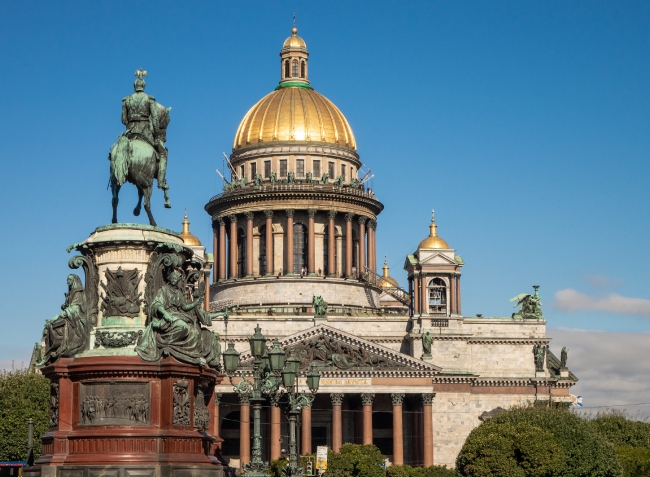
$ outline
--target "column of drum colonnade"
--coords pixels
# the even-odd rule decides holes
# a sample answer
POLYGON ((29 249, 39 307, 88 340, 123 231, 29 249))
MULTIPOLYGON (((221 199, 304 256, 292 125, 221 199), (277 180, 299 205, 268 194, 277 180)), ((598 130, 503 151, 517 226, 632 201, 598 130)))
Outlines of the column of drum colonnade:
MULTIPOLYGON (((285 209, 284 214, 276 213, 270 209, 255 211, 248 211, 242 214, 233 214, 216 218, 213 222, 213 243, 214 251, 213 284, 228 278, 245 278, 238 276, 237 255, 237 233, 239 221, 243 221, 246 237, 245 277, 253 277, 253 223, 256 213, 263 213, 265 217, 266 268, 265 275, 270 276, 274 275, 273 250, 273 223, 283 220, 286 225, 285 232, 286 262, 282 268, 286 276, 294 275, 294 239, 293 220, 296 209, 285 209)), ((358 222, 359 242, 358 275, 364 274, 366 265, 370 270, 376 271, 376 221, 364 216, 348 213, 344 215, 345 221, 344 233, 345 241, 345 260, 343 271, 346 277, 352 276, 353 241, 352 222, 356 216, 358 222)), ((308 217, 307 264, 308 275, 316 276, 315 243, 315 221, 318 209, 306 209, 308 217)), ((337 210, 327 210, 327 219, 326 227, 328 235, 328 259, 327 268, 329 276, 336 276, 335 248, 336 244, 335 221, 337 210)))
MULTIPOLYGON (((433 465, 433 427, 432 404, 436 393, 423 393, 418 396, 421 407, 417 412, 412 412, 413 421, 413 454, 416 461, 421 461, 425 467, 433 465), (423 447, 418 447, 421 442, 423 447)), ((393 428, 393 465, 404 465, 403 405, 405 397, 404 393, 391 393, 393 428)), ((343 425, 342 408, 344 393, 331 393, 331 440, 330 445, 334 452, 339 452, 343 442, 343 425)), ((250 403, 246 396, 239 395, 240 403, 240 459, 242 463, 250 461, 250 403)), ((276 460, 281 458, 281 415, 280 408, 272 405, 270 415, 270 460, 276 460)), ((373 444, 372 422, 373 404, 376 395, 372 393, 361 393, 362 413, 362 444, 373 444)), ((311 407, 302 408, 301 431, 301 455, 313 453, 311 407)), ((215 416, 218 424, 219 408, 219 398, 216 402, 215 416)))

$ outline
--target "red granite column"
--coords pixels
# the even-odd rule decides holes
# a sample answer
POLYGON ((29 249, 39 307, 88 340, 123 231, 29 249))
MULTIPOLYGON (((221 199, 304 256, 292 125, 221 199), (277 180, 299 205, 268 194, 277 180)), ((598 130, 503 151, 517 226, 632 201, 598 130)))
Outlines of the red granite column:
POLYGON ((312 423, 311 404, 307 405, 303 406, 301 411, 302 417, 302 421, 301 438, 302 438, 300 454, 303 455, 312 454, 312 423))
POLYGON ((336 239, 335 218, 337 213, 334 209, 328 212, 328 220, 329 218, 328 226, 328 262, 327 264, 328 276, 336 276, 336 272, 335 249, 336 239))
POLYGON ((243 463, 250 463, 250 446, 251 442, 250 429, 250 405, 248 396, 240 395, 239 394, 240 402, 240 470, 243 470, 243 463))
POLYGON ((421 295, 420 293, 421 301, 421 313, 428 314, 429 310, 428 305, 428 297, 427 282, 429 278, 425 276, 421 275, 420 279, 421 285, 421 295))
POLYGON ((227 262, 226 261, 226 234, 225 221, 220 216, 219 221, 219 267, 218 276, 220 281, 226 279, 227 262))
POLYGON ((435 393, 422 393, 423 415, 423 427, 424 467, 433 466, 433 431, 432 408, 432 403, 435 393))
POLYGON ((366 228, 365 224, 367 219, 366 217, 361 216, 358 218, 359 228, 359 263, 358 276, 359 278, 363 277, 365 273, 366 263, 366 249, 365 245, 366 237, 366 228))
POLYGON ((350 278, 352 274, 352 258, 353 253, 352 226, 353 214, 348 213, 345 214, 346 228, 345 239, 346 237, 346 247, 345 274, 346 278, 350 278))
POLYGON ((308 274, 312 276, 315 275, 315 227, 314 220, 317 210, 315 209, 308 209, 308 270, 308 274))
POLYGON ((377 272, 376 263, 376 221, 370 220, 368 223, 368 266, 372 271, 377 272))
POLYGON ((206 263, 206 267, 204 270, 204 280, 206 288, 204 296, 204 309, 209 312, 210 298, 210 281, 209 279, 210 275, 210 271, 209 264, 206 263))
POLYGON ((213 271, 212 275, 213 279, 212 282, 217 284, 218 278, 218 267, 219 261, 218 238, 218 233, 217 229, 213 227, 213 271))
POLYGON ((415 272, 414 275, 413 281, 414 291, 413 297, 414 315, 415 315, 419 314, 420 310, 419 291, 420 288, 419 283, 420 282, 419 273, 415 272))
POLYGON ((230 257, 230 278, 237 278, 237 219, 236 215, 229 215, 230 225, 230 235, 229 239, 230 257))
POLYGON ((245 216, 247 220, 246 235, 246 257, 245 272, 247 277, 253 277, 253 226, 254 212, 246 212, 245 216))
POLYGON ((450 293, 449 300, 449 305, 450 315, 456 313, 456 300, 455 285, 456 281, 455 278, 455 274, 451 273, 449 280, 449 295, 450 293))
POLYGON ((286 246, 287 254, 287 260, 286 267, 284 271, 286 275, 290 276, 294 275, 294 238, 293 219, 295 211, 294 209, 286 209, 285 212, 287 216, 286 246))
POLYGON ((403 428, 402 417, 404 394, 400 393, 391 395, 393 408, 392 407, 393 423, 393 465, 403 465, 404 461, 403 454, 404 445, 403 440, 403 428))
POLYGON ((460 314, 462 313, 461 308, 461 287, 460 274, 457 274, 457 313, 460 314))
POLYGON ((332 450, 338 453, 342 445, 342 403, 344 395, 340 393, 334 393, 330 395, 332 403, 332 450))
POLYGON ((279 407, 271 404, 271 415, 270 456, 270 460, 276 460, 281 458, 281 411, 279 407))
POLYGON ((273 244, 273 231, 272 224, 273 210, 265 210, 264 212, 266 219, 266 247, 265 251, 266 257, 266 275, 270 276, 274 275, 273 244))
POLYGON ((363 435, 362 442, 364 445, 373 443, 372 422, 372 406, 375 395, 372 393, 362 393, 361 396, 363 411, 363 435))

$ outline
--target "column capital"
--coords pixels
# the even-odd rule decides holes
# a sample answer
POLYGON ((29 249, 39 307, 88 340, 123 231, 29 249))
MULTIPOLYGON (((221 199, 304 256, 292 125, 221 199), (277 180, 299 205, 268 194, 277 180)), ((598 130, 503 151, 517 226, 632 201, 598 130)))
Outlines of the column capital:
POLYGON ((238 397, 239 397, 239 401, 241 405, 250 405, 250 396, 247 394, 239 394, 238 397))
POLYGON ((433 400, 435 397, 436 393, 422 393, 421 398, 422 396, 422 404, 425 405, 432 405, 433 400))
POLYGON ((267 219, 272 218, 273 216, 273 210, 267 209, 265 211, 264 209, 264 214, 267 219))
POLYGON ((365 406, 372 406, 375 395, 374 393, 362 393, 361 396, 362 405, 365 406))
POLYGON ((244 213, 245 216, 248 221, 252 221, 254 217, 254 213, 251 211, 249 211, 244 213))
POLYGON ((312 406, 312 402, 306 402, 301 405, 302 409, 309 408, 313 407, 312 406))
POLYGON ((220 405, 222 397, 223 397, 223 393, 215 393, 215 405, 220 405))
POLYGON ((394 405, 403 405, 403 403, 405 395, 404 393, 393 393, 392 395, 391 393, 392 403, 394 405))
POLYGON ((327 212, 328 219, 335 219, 336 215, 337 215, 337 211, 335 210, 331 210, 327 212))
POLYGON ((310 218, 314 218, 317 212, 317 209, 308 209, 307 211, 309 219, 310 218))
POLYGON ((351 222, 353 220, 354 216, 354 214, 350 213, 346 213, 344 217, 346 222, 351 222))
POLYGON ((369 220, 367 224, 368 227, 374 230, 376 230, 377 224, 378 223, 374 220, 369 220))
POLYGON ((330 396, 332 403, 332 405, 338 405, 338 406, 342 405, 343 397, 344 399, 344 394, 342 393, 331 393, 330 396))
POLYGON ((223 217, 221 216, 215 218, 215 222, 216 222, 221 226, 225 226, 225 222, 223 217))
POLYGON ((361 225, 365 224, 368 219, 367 217, 363 216, 359 216, 358 219, 358 223, 361 225))
POLYGON ((237 218, 236 214, 232 214, 228 215, 228 218, 231 223, 235 223, 237 222, 237 218))
POLYGON ((287 217, 294 217, 295 213, 295 209, 285 209, 285 213, 287 217))

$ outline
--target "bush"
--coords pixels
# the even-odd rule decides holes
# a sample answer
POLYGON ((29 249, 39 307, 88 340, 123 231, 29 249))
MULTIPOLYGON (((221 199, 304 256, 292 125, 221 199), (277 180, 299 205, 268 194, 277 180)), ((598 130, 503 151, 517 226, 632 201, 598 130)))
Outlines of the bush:
POLYGON ((416 467, 412 467, 407 465, 397 466, 388 467, 386 472, 388 477, 458 477, 456 471, 452 469, 449 469, 444 466, 416 467))
POLYGON ((35 423, 34 430, 34 457, 39 458, 41 451, 41 445, 40 436, 49 430, 49 382, 43 375, 30 373, 27 369, 0 373, 0 461, 21 461, 27 458, 28 419, 33 418, 35 423))
POLYGON ((559 476, 566 477, 618 477, 623 475, 613 446, 595 431, 589 423, 567 410, 530 406, 516 408, 492 418, 471 432, 457 458, 456 467, 461 476, 474 477, 484 476, 543 477, 559 476))
POLYGON ((329 450, 328 455, 328 468, 326 473, 326 477, 385 477, 385 473, 382 464, 385 458, 378 448, 373 445, 342 444, 339 454, 329 450))

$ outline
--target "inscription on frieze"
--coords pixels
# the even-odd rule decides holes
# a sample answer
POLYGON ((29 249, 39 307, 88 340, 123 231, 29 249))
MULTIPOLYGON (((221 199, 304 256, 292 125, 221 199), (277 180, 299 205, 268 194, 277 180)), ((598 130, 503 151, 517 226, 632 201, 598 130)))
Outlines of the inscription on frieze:
POLYGON ((127 426, 150 425, 150 386, 148 382, 121 383, 103 382, 95 382, 91 383, 80 383, 79 396, 79 426, 127 426))

